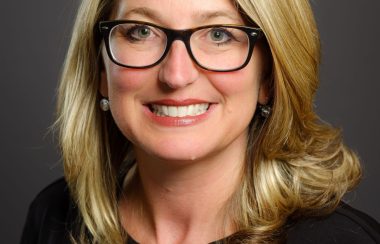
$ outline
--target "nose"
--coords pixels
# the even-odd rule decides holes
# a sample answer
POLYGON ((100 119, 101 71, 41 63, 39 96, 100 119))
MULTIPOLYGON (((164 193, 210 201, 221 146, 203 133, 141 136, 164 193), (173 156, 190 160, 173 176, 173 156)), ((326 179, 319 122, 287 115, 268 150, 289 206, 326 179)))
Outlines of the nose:
POLYGON ((159 81, 165 84, 169 87, 173 89, 177 89, 188 86, 197 80, 199 76, 199 71, 195 64, 192 60, 188 53, 185 44, 181 41, 177 40, 172 43, 168 54, 163 61, 160 67, 159 74, 159 81))

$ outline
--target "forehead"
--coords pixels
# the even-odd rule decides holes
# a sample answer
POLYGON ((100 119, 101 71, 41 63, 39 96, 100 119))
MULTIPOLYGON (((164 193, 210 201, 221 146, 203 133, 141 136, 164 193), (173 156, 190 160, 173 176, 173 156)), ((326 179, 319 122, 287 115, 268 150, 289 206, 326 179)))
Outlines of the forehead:
POLYGON ((230 0, 119 0, 114 11, 115 15, 114 16, 115 19, 129 19, 147 21, 173 28, 189 28, 209 24, 243 24, 243 20, 234 3, 230 0))

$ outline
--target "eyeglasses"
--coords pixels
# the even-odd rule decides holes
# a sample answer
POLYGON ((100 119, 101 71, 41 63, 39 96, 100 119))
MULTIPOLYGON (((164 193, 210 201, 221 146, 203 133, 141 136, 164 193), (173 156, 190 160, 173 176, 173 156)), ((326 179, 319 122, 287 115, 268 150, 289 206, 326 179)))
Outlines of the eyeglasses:
POLYGON ((117 20, 113 21, 100 21, 99 28, 104 40, 107 52, 111 60, 116 64, 124 67, 133 68, 146 68, 154 66, 161 62, 167 54, 172 44, 175 40, 179 40, 183 41, 190 56, 195 63, 205 70, 220 72, 235 71, 241 69, 247 65, 250 60, 253 50, 254 45, 259 38, 263 36, 261 29, 252 27, 229 25, 211 25, 203 26, 191 29, 179 30, 175 30, 166 28, 149 23, 140 21, 124 20, 117 20))

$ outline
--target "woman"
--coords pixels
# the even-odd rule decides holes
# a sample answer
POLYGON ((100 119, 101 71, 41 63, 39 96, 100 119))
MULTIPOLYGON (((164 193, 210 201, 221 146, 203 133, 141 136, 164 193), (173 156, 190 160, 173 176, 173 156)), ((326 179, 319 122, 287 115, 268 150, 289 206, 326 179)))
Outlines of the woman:
POLYGON ((59 90, 57 127, 60 131, 60 139, 65 170, 65 180, 59 180, 44 190, 31 205, 22 241, 26 243, 192 243, 225 243, 378 243, 380 230, 377 222, 341 202, 343 195, 358 184, 361 172, 357 156, 343 145, 338 131, 319 121, 313 110, 313 98, 318 85, 318 71, 320 55, 318 34, 308 0, 285 1, 275 0, 190 0, 177 1, 131 0, 84 0, 79 10, 59 90))

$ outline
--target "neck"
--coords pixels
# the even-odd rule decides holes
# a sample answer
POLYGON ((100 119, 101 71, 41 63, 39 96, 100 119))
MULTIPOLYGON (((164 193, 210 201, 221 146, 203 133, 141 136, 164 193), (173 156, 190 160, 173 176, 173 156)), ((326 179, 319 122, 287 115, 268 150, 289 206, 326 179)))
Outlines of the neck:
POLYGON ((195 162, 171 162, 147 157, 136 150, 137 166, 137 173, 133 183, 127 188, 125 199, 121 201, 120 208, 123 226, 132 237, 142 243, 205 243, 220 239, 235 232, 230 216, 226 215, 225 207, 240 181, 242 168, 244 163, 245 147, 237 147, 231 151, 226 150, 212 157, 199 160, 195 162))

